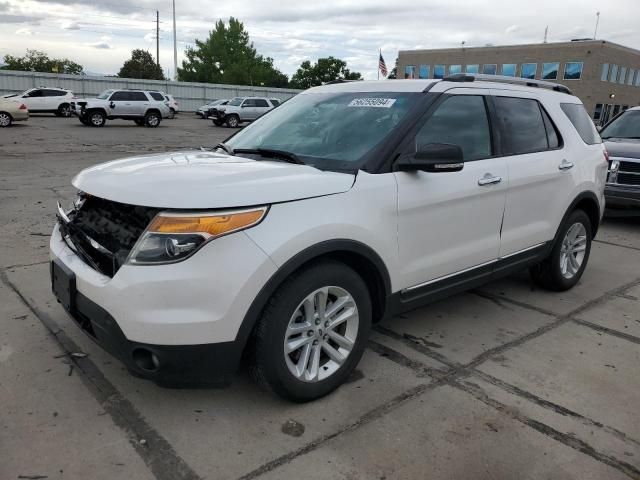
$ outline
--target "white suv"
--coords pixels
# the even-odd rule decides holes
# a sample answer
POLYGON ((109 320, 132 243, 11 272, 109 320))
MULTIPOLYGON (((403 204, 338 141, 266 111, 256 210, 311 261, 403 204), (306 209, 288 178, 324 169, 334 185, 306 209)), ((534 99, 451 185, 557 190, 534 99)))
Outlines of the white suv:
POLYGON ((216 126, 220 126, 224 124, 232 128, 239 127, 241 123, 254 121, 274 108, 280 105, 280 101, 274 98, 258 97, 236 97, 223 106, 217 107, 213 112, 212 121, 216 126))
POLYGON ((307 90, 248 126, 212 151, 184 151, 130 158, 85 169, 72 180, 80 195, 71 211, 60 209, 50 243, 53 292, 87 333, 135 373, 164 385, 227 383, 246 351, 256 378, 280 395, 299 402, 322 397, 343 383, 361 358, 372 323, 529 266, 534 281, 555 291, 573 287, 583 274, 603 210, 607 165, 604 148, 592 122, 581 104, 565 87, 539 82, 465 75, 439 80, 409 80, 337 83, 307 90))
POLYGON ((85 126, 101 127, 105 125, 107 119, 116 119, 133 120, 137 125, 155 128, 159 126, 163 118, 168 118, 172 115, 163 92, 138 90, 114 90, 110 89, 103 92, 95 98, 75 100, 71 105, 72 111, 85 126))
POLYGON ((60 88, 40 87, 30 89, 18 95, 7 96, 18 100, 26 105, 30 113, 52 113, 57 116, 68 117, 72 115, 70 104, 75 97, 72 91, 60 88))

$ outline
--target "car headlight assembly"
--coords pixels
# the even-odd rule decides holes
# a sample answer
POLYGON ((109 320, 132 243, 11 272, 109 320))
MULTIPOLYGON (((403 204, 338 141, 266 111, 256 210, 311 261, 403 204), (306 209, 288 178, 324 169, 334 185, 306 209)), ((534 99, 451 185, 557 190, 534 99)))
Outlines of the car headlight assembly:
POLYGON ((249 209, 202 213, 161 212, 155 217, 137 242, 128 257, 127 263, 135 265, 153 265, 179 262, 191 256, 205 244, 213 239, 252 227, 260 223, 268 211, 267 206, 249 209))

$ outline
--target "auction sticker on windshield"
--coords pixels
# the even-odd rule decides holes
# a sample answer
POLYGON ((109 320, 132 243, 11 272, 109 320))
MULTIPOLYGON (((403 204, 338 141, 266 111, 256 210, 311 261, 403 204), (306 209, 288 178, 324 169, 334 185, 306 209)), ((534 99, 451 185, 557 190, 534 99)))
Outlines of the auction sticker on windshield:
POLYGON ((385 108, 389 108, 395 103, 396 99, 388 98, 358 98, 351 101, 348 105, 350 107, 370 107, 385 108))

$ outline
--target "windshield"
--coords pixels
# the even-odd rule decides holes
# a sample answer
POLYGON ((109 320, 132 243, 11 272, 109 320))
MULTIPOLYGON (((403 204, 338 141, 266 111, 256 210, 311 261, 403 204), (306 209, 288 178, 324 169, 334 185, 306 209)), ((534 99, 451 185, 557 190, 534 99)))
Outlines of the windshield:
POLYGON ((101 94, 97 96, 97 99, 102 99, 102 100, 106 99, 110 98, 109 97, 113 92, 113 90, 106 90, 101 93, 101 94))
POLYGON ((242 103, 244 99, 243 97, 236 97, 229 102, 228 105, 233 106, 240 106, 242 103))
POLYGON ((403 119, 411 107, 416 103, 419 93, 389 92, 335 92, 331 93, 306 93, 298 95, 267 114, 235 135, 227 143, 232 149, 268 149, 284 151, 294 154, 305 163, 323 169, 353 170, 358 168, 363 157, 384 141, 403 119))
POLYGON ((601 138, 609 138, 613 137, 618 138, 640 138, 640 110, 628 110, 614 120, 601 131, 601 138))

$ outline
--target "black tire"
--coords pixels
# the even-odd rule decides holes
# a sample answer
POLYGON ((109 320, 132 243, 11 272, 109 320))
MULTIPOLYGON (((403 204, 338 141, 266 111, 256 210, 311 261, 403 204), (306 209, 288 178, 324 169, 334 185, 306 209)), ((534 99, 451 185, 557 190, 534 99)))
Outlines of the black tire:
POLYGON ((106 122, 106 115, 103 111, 99 110, 93 110, 88 112, 86 117, 88 125, 94 127, 103 127, 106 122))
POLYGON ((87 117, 83 115, 79 115, 81 116, 78 116, 79 121, 84 125, 87 126, 89 125, 87 117))
POLYGON ((135 119, 134 121, 137 126, 145 126, 145 120, 143 119, 135 119))
POLYGON ((71 107, 68 103, 64 103, 59 106, 55 116, 58 116, 67 118, 72 115, 71 107))
POLYGON ((260 384, 283 398, 297 402, 311 401, 327 395, 344 383, 358 363, 366 346, 372 318, 370 294, 364 281, 356 272, 344 264, 334 261, 325 261, 312 264, 290 276, 276 291, 267 304, 253 332, 253 353, 251 365, 251 372, 255 380, 260 384), (291 318, 306 297, 316 290, 326 286, 336 287, 347 291, 354 301, 358 312, 357 332, 352 348, 340 366, 325 379, 309 382, 304 381, 294 376, 287 365, 284 349, 285 334, 291 318))
POLYGON ((144 120, 144 125, 147 127, 152 128, 156 128, 160 125, 162 118, 159 112, 155 111, 150 111, 145 115, 144 120))
POLYGON ((0 111, 0 128, 4 128, 9 127, 12 125, 13 119, 11 115, 7 112, 0 111))
POLYGON ((213 120, 213 124, 216 126, 221 127, 224 123, 223 121, 219 120, 213 120))
POLYGON ((176 114, 176 112, 174 108, 170 107, 170 117, 168 118, 174 118, 176 114))
POLYGON ((588 216, 583 210, 577 209, 572 212, 563 222, 558 231, 553 248, 549 256, 542 262, 530 268, 530 275, 535 283, 544 288, 554 291, 565 291, 571 288, 578 283, 587 265, 590 253, 592 240, 592 226, 588 216), (562 262, 561 258, 565 247, 565 238, 568 231, 575 225, 582 225, 586 234, 584 256, 577 271, 568 278, 562 271, 562 262))
POLYGON ((233 128, 237 128, 240 124, 240 120, 239 116, 235 114, 230 114, 232 115, 228 115, 225 119, 225 121, 228 127, 233 128))

